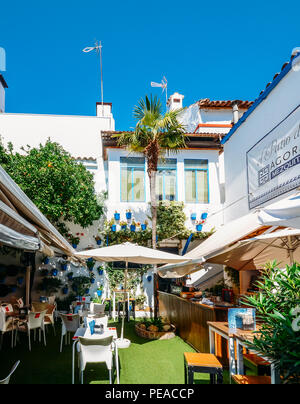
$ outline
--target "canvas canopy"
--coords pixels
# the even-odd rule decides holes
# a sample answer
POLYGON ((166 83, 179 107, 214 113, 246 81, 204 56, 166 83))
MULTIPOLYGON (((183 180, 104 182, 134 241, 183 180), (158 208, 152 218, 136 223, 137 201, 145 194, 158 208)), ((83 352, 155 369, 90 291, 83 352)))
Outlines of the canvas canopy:
POLYGON ((213 257, 230 248, 239 241, 255 237, 266 233, 270 233, 280 227, 285 227, 300 228, 300 193, 294 195, 256 211, 250 213, 233 221, 228 223, 219 229, 211 236, 197 247, 183 257, 189 258, 193 261, 175 266, 173 265, 167 265, 159 268, 158 273, 162 278, 173 278, 185 276, 199 269, 199 266, 205 262, 214 263, 213 257))
POLYGON ((0 223, 1 227, 0 242, 6 245, 31 251, 42 250, 51 253, 50 248, 53 247, 57 248, 68 255, 74 255, 75 250, 70 245, 55 228, 4 170, 0 165, 0 223))
POLYGON ((276 260, 280 265, 284 266, 290 264, 294 261, 300 262, 300 229, 285 229, 282 230, 252 238, 247 240, 243 240, 238 242, 229 248, 216 253, 210 258, 208 258, 209 261, 215 263, 221 263, 237 270, 242 270, 263 269, 266 263, 272 261, 276 260))

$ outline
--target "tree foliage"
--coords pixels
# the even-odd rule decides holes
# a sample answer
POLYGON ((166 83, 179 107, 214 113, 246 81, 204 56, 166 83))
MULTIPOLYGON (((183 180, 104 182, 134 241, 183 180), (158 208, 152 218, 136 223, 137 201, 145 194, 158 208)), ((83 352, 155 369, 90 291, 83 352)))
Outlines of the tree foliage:
POLYGON ((86 227, 92 224, 94 220, 98 220, 103 213, 103 207, 98 201, 94 189, 93 175, 81 164, 77 163, 68 152, 63 149, 59 144, 49 140, 43 145, 40 144, 38 148, 32 148, 28 146, 23 150, 25 154, 15 153, 11 144, 8 151, 0 144, 0 163, 7 172, 48 219, 64 233, 68 230, 62 224, 65 222, 71 222, 86 227))
POLYGON ((278 363, 283 377, 286 383, 300 383, 300 328, 298 322, 300 323, 300 318, 297 319, 300 313, 300 265, 296 263, 291 266, 286 266, 286 269, 279 269, 275 261, 268 265, 264 271, 261 280, 256 284, 260 289, 260 293, 252 297, 246 297, 246 304, 256 309, 257 316, 261 323, 261 328, 260 332, 249 346, 254 350, 260 353, 278 363))

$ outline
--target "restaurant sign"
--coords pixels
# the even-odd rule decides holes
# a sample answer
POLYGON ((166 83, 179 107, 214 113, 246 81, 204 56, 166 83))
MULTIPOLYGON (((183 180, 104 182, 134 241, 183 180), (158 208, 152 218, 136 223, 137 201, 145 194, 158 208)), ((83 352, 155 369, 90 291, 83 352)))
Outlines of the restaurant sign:
POLYGON ((247 152, 248 195, 250 209, 260 206, 264 203, 275 198, 300 186, 300 105, 294 111, 247 152))

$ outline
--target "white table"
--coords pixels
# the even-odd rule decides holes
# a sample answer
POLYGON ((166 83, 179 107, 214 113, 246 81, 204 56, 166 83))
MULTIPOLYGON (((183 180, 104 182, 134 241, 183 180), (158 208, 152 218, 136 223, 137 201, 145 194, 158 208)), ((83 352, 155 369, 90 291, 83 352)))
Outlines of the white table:
POLYGON ((115 358, 117 374, 117 381, 118 385, 120 383, 119 378, 119 374, 118 351, 118 347, 115 341, 117 340, 117 332, 116 328, 112 327, 107 327, 106 331, 103 333, 97 332, 97 328, 93 335, 90 334, 90 332, 89 328, 81 327, 80 329, 79 327, 73 337, 72 356, 72 384, 74 384, 74 369, 75 359, 76 345, 79 341, 79 337, 81 337, 93 339, 106 338, 112 336, 113 338, 114 343, 115 347, 115 358))

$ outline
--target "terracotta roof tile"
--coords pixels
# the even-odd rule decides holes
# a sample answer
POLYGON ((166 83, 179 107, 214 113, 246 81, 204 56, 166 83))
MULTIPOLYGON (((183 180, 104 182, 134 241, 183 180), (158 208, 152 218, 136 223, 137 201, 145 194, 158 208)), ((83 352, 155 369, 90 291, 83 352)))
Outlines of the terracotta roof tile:
POLYGON ((234 100, 211 100, 208 98, 204 99, 202 99, 198 101, 198 106, 201 108, 232 108, 232 103, 234 102, 238 102, 240 110, 241 109, 248 109, 253 103, 252 101, 234 100))

